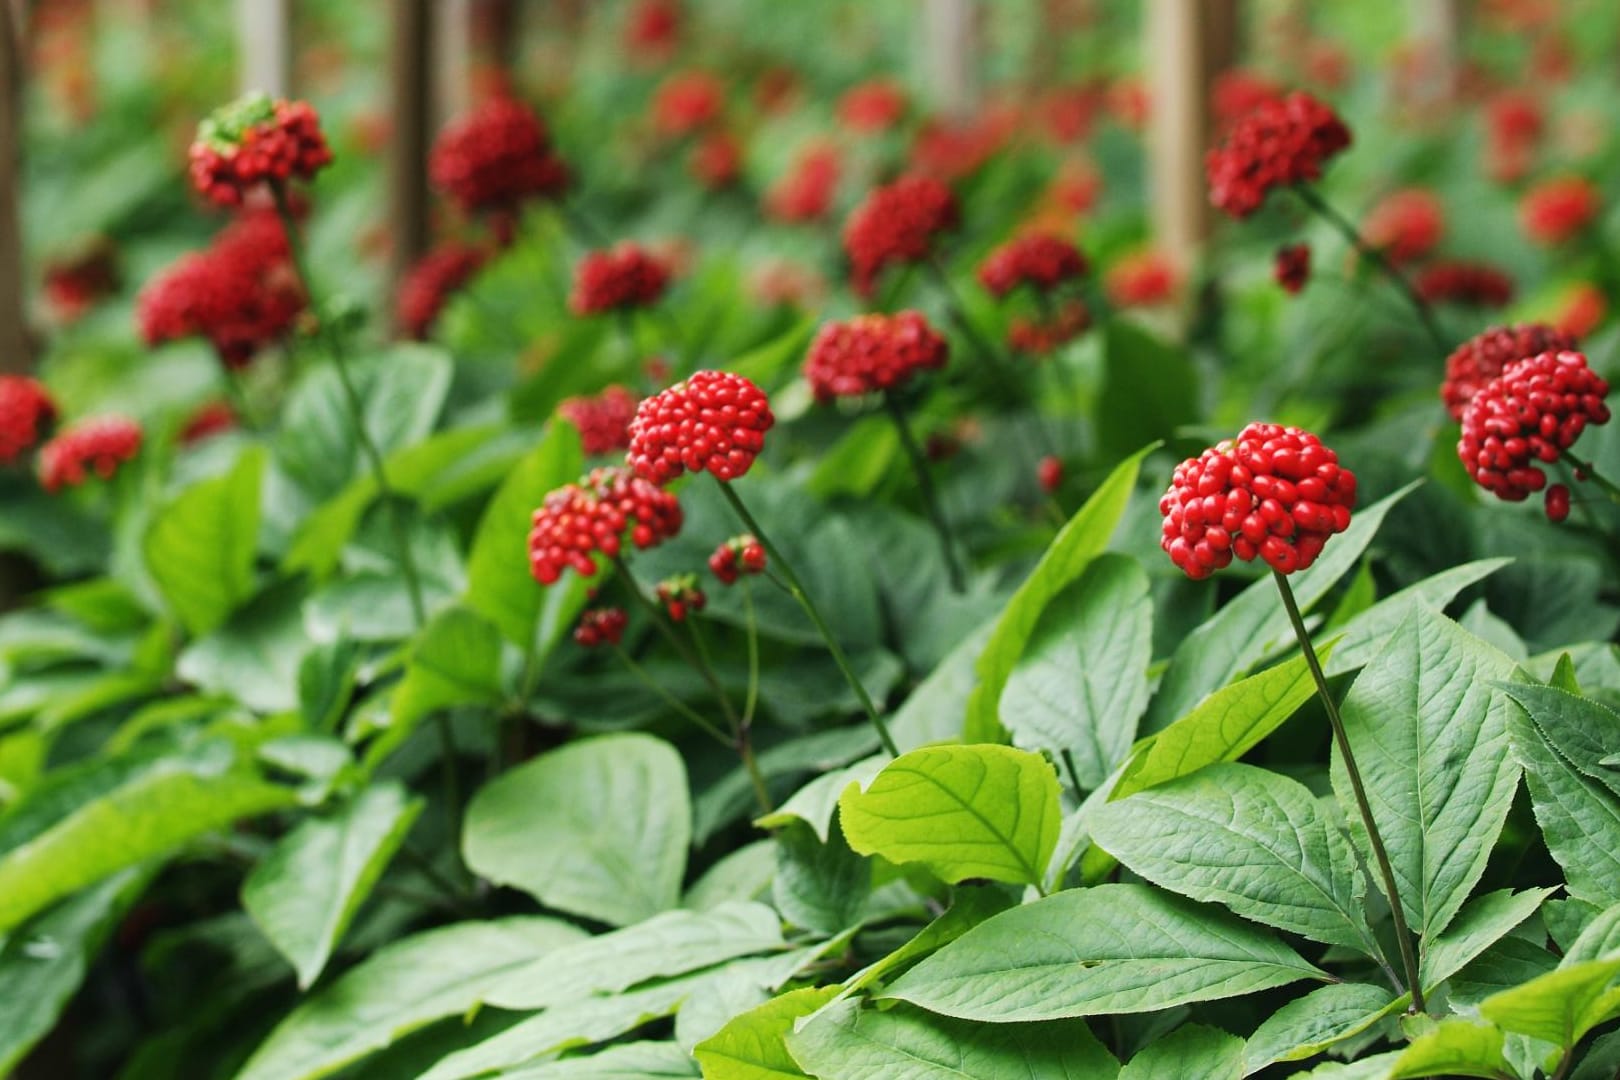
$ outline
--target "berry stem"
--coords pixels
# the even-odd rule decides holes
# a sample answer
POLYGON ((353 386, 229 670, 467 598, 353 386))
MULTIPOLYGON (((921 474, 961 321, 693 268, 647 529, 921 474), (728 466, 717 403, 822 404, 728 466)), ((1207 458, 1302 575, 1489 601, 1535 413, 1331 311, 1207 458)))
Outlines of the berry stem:
POLYGON ((1419 1013, 1426 1011, 1418 965, 1394 876, 1393 868, 1374 818, 1337 704, 1332 695, 1287 577, 1274 569, 1272 574, 1331 725, 1371 847, 1378 865, 1391 911, 1395 932, 1412 998, 1412 1012, 1419 1013))
POLYGON ((1388 258, 1383 252, 1365 240, 1352 222, 1343 216, 1314 189, 1305 184, 1296 184, 1294 190, 1304 203, 1344 237, 1361 256, 1374 264, 1385 277, 1402 292, 1417 314, 1426 332, 1442 357, 1452 350, 1436 320, 1432 307, 1416 290, 1410 281, 1388 258))
POLYGON ((669 706, 700 730, 707 734, 723 745, 730 747, 733 741, 715 725, 678 698, 651 676, 618 644, 610 643, 616 655, 630 672, 669 706))
POLYGON ((606 235, 592 223, 586 215, 562 199, 558 199, 554 204, 568 232, 579 246, 587 250, 606 246, 608 242, 606 235))
POLYGON ((748 664, 748 683, 743 715, 741 723, 745 729, 751 727, 757 705, 759 685, 759 646, 756 614, 751 583, 745 575, 742 581, 747 634, 748 664))
POLYGON ((901 441, 918 481, 920 491, 927 511, 939 540, 953 592, 960 594, 965 590, 964 574, 958 558, 950 529, 927 466, 926 459, 907 420, 904 408, 892 392, 885 391, 882 396, 884 405, 896 427, 901 441))
POLYGON ((241 374, 222 368, 222 382, 226 399, 242 428, 251 433, 257 433, 261 428, 257 417, 251 410, 243 388, 241 374))
POLYGON ((989 372, 1000 380, 1002 376, 1002 369, 1008 366, 1001 355, 979 331, 968 315, 944 268, 936 257, 930 257, 925 261, 930 273, 945 302, 949 316, 961 334, 966 338, 989 372))
POLYGON ((665 638, 683 659, 706 683, 715 697, 734 733, 739 722, 728 696, 711 666, 680 638, 668 620, 662 608, 645 594, 621 555, 613 555, 611 560, 630 592, 665 638))
POLYGON ((747 529, 761 542, 771 561, 786 580, 786 587, 809 617, 826 643, 833 659, 865 710, 883 748, 893 757, 899 757, 899 751, 886 725, 866 689, 854 673, 845 654, 817 608, 804 589, 799 577, 741 500, 729 483, 718 481, 721 491, 747 529))
POLYGON ((1566 450, 1561 455, 1565 461, 1583 474, 1584 481, 1593 483, 1609 497, 1612 502, 1620 503, 1620 487, 1597 472, 1591 463, 1580 458, 1566 450))

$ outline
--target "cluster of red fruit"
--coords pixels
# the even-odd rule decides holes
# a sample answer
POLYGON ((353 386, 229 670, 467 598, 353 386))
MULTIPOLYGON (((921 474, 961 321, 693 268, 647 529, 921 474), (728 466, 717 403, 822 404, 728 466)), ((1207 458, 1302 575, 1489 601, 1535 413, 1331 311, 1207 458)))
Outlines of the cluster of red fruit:
POLYGON ((710 556, 707 562, 709 569, 723 585, 732 585, 743 575, 755 575, 763 573, 767 566, 767 552, 757 538, 750 534, 741 534, 721 543, 710 556))
POLYGON ((1310 567, 1330 537, 1349 528, 1357 488, 1355 475, 1338 464, 1336 455, 1313 434, 1296 428, 1257 423, 1246 426, 1235 441, 1223 442, 1175 468, 1171 485, 1158 504, 1164 518, 1161 545, 1175 564, 1192 579, 1201 579, 1230 564, 1233 557, 1248 561, 1258 557, 1283 575, 1310 567))
POLYGON ((890 264, 915 263, 927 259, 939 235, 958 226, 960 215, 956 197, 944 183, 930 177, 912 175, 875 189, 847 220, 842 236, 856 292, 869 297, 882 270, 890 264))
POLYGON ((1010 322, 1007 333, 1007 344, 1013 351, 1035 357, 1047 355, 1058 347, 1078 337, 1091 326, 1090 311, 1082 300, 1071 299, 1056 307, 1049 315, 1039 318, 1016 317, 1010 322))
POLYGON ((47 428, 58 415, 54 402, 42 384, 30 377, 15 375, 0 375, 0 466, 13 464, 42 439, 47 428))
POLYGON ((1450 303, 1489 308, 1503 307, 1511 301, 1515 288, 1513 278, 1498 268, 1486 263, 1469 261, 1447 261, 1434 263, 1419 273, 1413 282, 1416 293, 1428 303, 1450 303))
POLYGON ((54 493, 67 486, 78 486, 94 476, 104 480, 111 478, 121 464, 134 458, 142 445, 142 428, 133 420, 123 416, 105 415, 83 421, 62 431, 40 450, 40 480, 46 490, 54 493))
POLYGON ((635 415, 640 399, 623 385, 613 385, 594 396, 568 398, 557 407, 557 414, 579 430, 583 451, 589 455, 605 454, 629 448, 629 425, 635 415))
POLYGON ((746 474, 763 445, 765 434, 775 422, 766 394, 748 378, 728 372, 698 371, 684 381, 642 402, 630 426, 629 462, 639 476, 655 484, 665 484, 686 471, 707 471, 723 482, 746 474))
POLYGON ((1071 241, 1049 233, 1034 233, 1011 240, 994 251, 984 260, 978 271, 979 281, 987 291, 1000 298, 1022 285, 1027 285, 1038 292, 1047 293, 1063 283, 1084 276, 1089 268, 1082 252, 1071 241))
POLYGON ((449 243, 429 252, 414 264, 400 285, 395 308, 401 328, 413 339, 422 340, 426 338, 450 297, 470 280, 486 262, 488 255, 485 249, 460 243, 449 243))
POLYGON ((548 585, 557 581, 566 567, 588 578, 597 572, 596 554, 615 559, 621 553, 626 532, 636 548, 648 549, 677 535, 683 522, 683 513, 676 497, 623 467, 597 468, 579 483, 566 485, 548 494, 541 507, 535 510, 528 540, 531 571, 538 581, 548 585))
POLYGON ((1311 249, 1307 244, 1285 245, 1275 252, 1274 277, 1280 287, 1290 294, 1298 294, 1309 280, 1311 264, 1311 249))
POLYGON ((1305 92, 1295 92, 1284 98, 1265 102, 1237 123, 1224 143, 1206 156, 1206 171, 1213 205, 1236 218, 1248 217, 1261 207, 1272 190, 1318 179, 1326 162, 1351 144, 1350 130, 1330 107, 1305 92))
POLYGON ((1467 406, 1484 386, 1499 376, 1511 364, 1549 351, 1560 352, 1576 349, 1577 345, 1575 338, 1548 325, 1536 323, 1489 328, 1456 348, 1447 359, 1440 393, 1447 411, 1453 419, 1460 421, 1467 406))
POLYGON ((778 220, 791 223, 815 221, 828 214, 843 169, 842 158, 836 147, 824 144, 812 144, 800 153, 791 169, 770 188, 765 197, 765 211, 778 220))
POLYGON ((706 606, 707 598, 698 583, 696 573, 685 573, 672 576, 661 581, 655 586, 655 595, 670 620, 677 623, 684 622, 690 613, 701 612, 706 606))
POLYGON ((575 642, 586 648, 595 648, 604 644, 619 645, 629 620, 623 608, 610 607, 589 609, 583 612, 572 636, 575 642))
POLYGON ((948 346, 944 338, 932 328, 921 313, 909 310, 890 315, 873 313, 861 315, 844 322, 832 322, 823 326, 809 347, 803 372, 817 400, 826 403, 838 397, 856 397, 900 388, 920 371, 944 368, 948 357, 948 346))
POLYGON ((218 205, 239 205, 250 191, 267 182, 282 183, 294 178, 308 180, 333 160, 315 110, 305 102, 274 100, 262 93, 248 95, 218 110, 202 123, 190 150, 190 175, 197 192, 218 205))
POLYGON ((636 244, 625 242, 612 248, 591 252, 579 264, 569 302, 570 308, 578 316, 650 306, 663 296, 669 281, 669 271, 664 263, 636 244))
POLYGON ((434 186, 466 212, 511 211, 526 200, 558 197, 567 190, 571 175, 567 165, 553 148, 547 128, 537 114, 520 102, 505 96, 493 98, 462 119, 445 128, 436 140, 429 159, 429 175, 434 186))

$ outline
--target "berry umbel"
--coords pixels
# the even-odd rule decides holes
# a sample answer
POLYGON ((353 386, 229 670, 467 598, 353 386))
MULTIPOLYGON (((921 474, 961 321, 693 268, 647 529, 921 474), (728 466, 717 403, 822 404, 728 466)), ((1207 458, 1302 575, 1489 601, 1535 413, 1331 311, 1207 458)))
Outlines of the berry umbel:
POLYGON ((1447 357, 1444 380, 1439 390, 1450 417, 1460 421, 1467 406, 1479 391, 1512 364, 1550 351, 1557 352, 1577 349, 1575 337, 1547 324, 1532 323, 1491 327, 1460 345, 1447 357))
POLYGON ((61 431, 41 449, 39 463, 41 483, 47 491, 56 492, 65 487, 80 486, 93 478, 110 479, 122 464, 134 458, 139 451, 143 440, 142 429, 136 421, 123 416, 107 415, 81 421, 61 431))
POLYGON ((568 567, 588 578, 598 571, 597 554, 614 560, 623 552, 626 535, 636 548, 651 548, 677 535, 683 523, 683 513, 675 496, 621 467, 595 469, 577 484, 569 484, 548 494, 541 507, 534 511, 528 542, 531 573, 543 585, 554 584, 568 567))
POLYGON ((579 431, 584 452, 589 455, 605 454, 629 449, 629 425, 635 415, 640 399, 623 385, 613 385, 594 396, 580 396, 567 399, 558 406, 557 413, 579 431))
POLYGON ((823 326, 810 346, 804 366, 804 375, 818 401, 826 403, 840 397, 856 397, 900 388, 920 371, 941 369, 946 365, 949 350, 945 339, 933 329, 921 313, 909 310, 892 315, 866 313, 844 322, 832 322, 823 326))
POLYGON ((1351 132, 1332 108, 1305 92, 1295 92, 1282 99, 1265 102, 1235 125, 1225 142, 1206 156, 1206 171, 1212 204, 1236 219, 1246 218, 1258 210, 1273 190, 1318 180, 1327 161, 1351 144, 1351 132))
POLYGON ((639 476, 659 486, 686 472, 709 472, 723 482, 746 475, 763 446, 765 434, 775 422, 765 393, 745 376, 706 369, 642 402, 630 426, 629 462, 639 476))
POLYGON ((618 645, 621 641, 628 622, 627 614, 622 608, 611 607, 588 609, 582 613, 572 636, 575 642, 585 648, 595 648, 605 645, 618 645))
POLYGON ((49 424, 55 419, 57 412, 54 402, 42 384, 30 377, 17 375, 0 375, 0 466, 12 464, 42 439, 49 424))
POLYGON ((569 305, 574 314, 584 316, 651 306, 663 296, 669 282, 669 272, 664 263, 636 244, 625 242, 612 248, 588 253, 577 268, 569 305))
POLYGON ((719 545, 708 559, 709 569, 721 583, 728 586, 734 584, 742 575, 756 575, 764 572, 768 563, 767 551, 755 536, 746 533, 733 537, 719 545))
POLYGON ((216 110, 201 123, 189 153, 191 179, 196 190, 216 205, 239 206, 250 191, 267 182, 283 183, 291 179, 309 180, 333 160, 314 109, 305 102, 273 99, 262 93, 252 93, 216 110))
POLYGON ((957 226, 960 215, 956 198, 945 184, 931 177, 911 175, 875 189, 847 220, 842 236, 856 291, 865 297, 872 294, 881 271, 891 264, 912 264, 928 259, 939 236, 957 226))
POLYGON ((1602 425, 1610 419, 1610 410, 1603 400, 1609 389, 1607 382, 1589 369, 1585 356, 1572 350, 1546 352, 1514 363, 1479 390, 1462 413, 1458 457, 1476 483, 1506 501, 1522 501, 1545 486, 1547 477, 1539 465, 1554 462, 1574 445, 1588 425, 1602 425))

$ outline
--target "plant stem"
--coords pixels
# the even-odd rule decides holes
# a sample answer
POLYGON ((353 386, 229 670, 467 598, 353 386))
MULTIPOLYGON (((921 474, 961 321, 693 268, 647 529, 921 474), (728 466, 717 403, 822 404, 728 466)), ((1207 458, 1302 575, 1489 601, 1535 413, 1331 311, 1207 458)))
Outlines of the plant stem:
POLYGON ((1566 450, 1561 455, 1569 464, 1583 473, 1586 480, 1576 482, 1592 482, 1609 497, 1612 502, 1620 503, 1620 487, 1597 472, 1589 461, 1585 461, 1566 450))
POLYGON ((903 407, 893 393, 885 391, 882 396, 884 405, 896 427, 901 441, 916 476, 926 509, 938 537, 948 570, 952 591, 961 594, 965 587, 963 571, 958 560, 950 529, 928 470, 926 459, 911 429, 903 407))
POLYGON ((931 276, 944 299, 949 316, 962 335, 966 337, 988 372, 999 379, 1004 377, 1004 369, 1008 367, 999 351, 994 348, 971 321, 945 270, 936 257, 930 257, 925 261, 931 276))
POLYGON ((1451 347, 1437 323, 1432 307, 1416 290, 1410 281, 1388 258, 1383 252, 1366 241, 1352 222, 1345 218, 1312 188, 1304 184, 1298 184, 1293 188, 1303 202, 1340 233, 1362 257, 1375 265, 1386 278, 1400 290, 1417 314, 1426 332, 1442 357, 1451 351, 1451 347))
POLYGON ((715 739, 723 745, 730 746, 733 742, 720 729, 674 695, 649 675, 621 646, 613 644, 614 652, 631 673, 641 682, 655 693, 668 705, 701 730, 715 739))
POLYGON ((899 751, 884 721, 864 686, 854 673, 845 654, 817 608, 804 589, 797 574, 749 511, 729 483, 716 480, 723 494, 747 529, 760 541, 772 562, 786 580, 786 587, 809 617, 826 643, 835 663, 858 698, 876 732, 883 747, 892 757, 899 757, 899 751))
POLYGON ((633 596, 665 638, 683 659, 709 686, 733 731, 737 728, 737 718, 728 696, 713 669, 681 639, 667 619, 663 610, 644 593, 622 557, 615 555, 610 558, 633 596))
POLYGON ((1293 592, 1285 576, 1273 569, 1273 576, 1331 725, 1373 853, 1377 862, 1389 903, 1402 960, 1412 997, 1412 1010, 1418 1014, 1425 1011, 1421 980, 1411 935, 1406 922, 1391 863, 1374 818, 1337 704, 1331 693, 1293 592))
POLYGON ((1060 751, 1060 756, 1070 781, 1074 787, 1077 799, 1081 796, 1083 790, 1074 761, 1072 753, 1069 749, 1065 748, 1060 751))
POLYGON ((750 581, 745 575, 742 580, 747 633, 748 653, 748 684, 742 721, 745 727, 751 726, 757 705, 759 685, 759 646, 756 614, 750 581))

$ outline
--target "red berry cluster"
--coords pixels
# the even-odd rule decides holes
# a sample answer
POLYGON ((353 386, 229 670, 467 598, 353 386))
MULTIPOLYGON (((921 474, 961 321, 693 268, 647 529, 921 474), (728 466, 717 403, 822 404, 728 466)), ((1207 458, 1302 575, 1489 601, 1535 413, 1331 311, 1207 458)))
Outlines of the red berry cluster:
POLYGON ((1245 218, 1258 210, 1273 189, 1319 179, 1325 162, 1351 144, 1351 133, 1333 109, 1305 92, 1295 92, 1282 99, 1266 102, 1236 124, 1223 145, 1210 151, 1206 158, 1206 172, 1213 205, 1238 219, 1245 218))
POLYGON ((1600 204, 1599 192, 1591 182, 1581 177, 1563 177, 1546 181, 1527 192, 1521 201, 1520 208, 1521 223, 1527 236, 1539 244, 1554 246, 1571 240, 1589 225, 1597 215, 1600 204))
POLYGON ((620 607, 586 609, 583 613, 572 635, 575 642, 585 648, 596 648, 604 644, 618 645, 621 641, 628 622, 627 614, 620 607))
POLYGON ((1590 370, 1585 357, 1577 351, 1550 351, 1513 363, 1480 390, 1466 406, 1461 419, 1462 433, 1457 456, 1476 483, 1507 501, 1521 501, 1546 485, 1546 476, 1537 463, 1553 462, 1576 442, 1588 424, 1604 424, 1611 414, 1603 400, 1609 389, 1607 382, 1590 370))
POLYGON ((434 187, 467 212, 509 211, 528 199, 556 198, 567 190, 571 176, 567 165, 555 152, 545 123, 525 104, 506 96, 497 96, 480 105, 475 111, 446 127, 436 139, 429 158, 429 175, 434 187))
POLYGON ((189 171, 194 186, 204 197, 219 205, 240 205, 248 192, 266 181, 284 182, 292 178, 308 180, 334 159, 320 128, 319 117, 308 103, 274 100, 263 94, 251 94, 217 110, 201 124, 189 153, 189 171))
POLYGON ((983 288, 999 298, 1025 283, 1039 292, 1048 292, 1064 282, 1081 277, 1087 272, 1088 264, 1080 250, 1070 241, 1049 233, 1033 233, 1010 241, 993 251, 980 266, 978 275, 983 288))
POLYGON ((557 409, 558 414, 578 429, 585 454, 591 455, 604 454, 629 448, 629 425, 635 415, 640 399, 623 385, 613 385, 593 397, 573 397, 562 402, 557 409))
POLYGON ((664 58, 673 50, 678 41, 682 11, 676 0, 640 0, 633 9, 625 28, 624 39, 628 51, 654 60, 664 58))
POLYGON ((653 305, 663 296, 669 282, 669 271, 663 263, 638 245, 626 242, 614 247, 588 253, 578 266, 569 307, 576 315, 586 315, 653 305))
POLYGON ((1181 283, 1181 275, 1175 264, 1163 253, 1151 248, 1124 255, 1109 269, 1105 277, 1105 287, 1109 300, 1117 307, 1146 307, 1166 302, 1174 296, 1181 283))
POLYGON ((1559 352, 1576 349, 1577 343, 1574 337, 1546 324, 1534 323, 1489 328, 1457 347, 1447 359, 1445 376, 1440 392, 1448 413, 1456 420, 1460 420, 1468 404, 1485 385, 1499 376, 1511 364, 1550 351, 1559 352))
POLYGON ((1530 170, 1545 124, 1541 107, 1535 98, 1525 91, 1509 89, 1500 92, 1487 103, 1485 112, 1488 139, 1485 150, 1486 170, 1493 179, 1506 183, 1516 182, 1530 170))
POLYGON ((1256 72, 1241 68, 1232 68, 1218 74, 1210 88, 1211 110, 1219 130, 1225 131, 1263 105, 1280 100, 1283 96, 1283 90, 1270 80, 1256 72))
POLYGON ((885 131, 895 125, 903 116, 907 105, 905 95, 894 82, 886 79, 874 79, 856 86, 845 92, 839 100, 837 107, 838 116, 843 125, 857 132, 870 133, 885 131))
POLYGON ((48 264, 44 272, 44 293, 54 319, 63 326, 76 321, 103 299, 117 292, 122 285, 116 250, 107 241, 99 241, 70 258, 48 264))
POLYGON ((1013 351, 1030 356, 1044 356, 1084 333, 1091 325, 1090 311, 1081 300, 1066 301, 1045 319, 1014 318, 1010 324, 1007 333, 1007 343, 1013 351))
POLYGON ((426 340, 439 315, 453 294, 473 278, 486 261, 487 255, 483 249, 463 244, 451 243, 429 251, 412 266, 399 286, 396 308, 400 325, 412 339, 426 340))
POLYGON ((948 122, 933 119, 918 130, 910 152, 909 166, 913 171, 948 183, 964 180, 980 170, 1002 150, 1018 129, 1020 120, 1011 109, 991 109, 967 120, 948 122))
POLYGON ((210 341, 225 366, 234 369, 246 365, 259 351, 286 335, 306 308, 306 300, 292 261, 287 235, 276 212, 265 209, 246 211, 216 237, 208 249, 185 256, 148 284, 137 300, 137 317, 144 340, 150 345, 199 335, 210 341))
POLYGON ((764 572, 767 566, 767 552, 753 534, 742 534, 733 537, 719 545, 708 559, 708 566, 721 583, 728 586, 734 584, 743 574, 756 575, 764 572))
POLYGON ((1253 423, 1244 428, 1235 441, 1225 441, 1176 467, 1171 485, 1158 504, 1164 517, 1161 545, 1175 564, 1192 579, 1201 579, 1230 564, 1233 556, 1249 562, 1257 556, 1283 575, 1310 567, 1330 537, 1349 528, 1357 487, 1354 473, 1339 466, 1336 454, 1306 430, 1271 424, 1253 423))
POLYGON ((748 378, 732 373, 704 370, 642 402, 630 426, 629 461, 639 476, 661 485, 687 471, 708 471, 721 481, 733 480, 747 473, 763 446, 765 434, 775 422, 765 393, 748 378))
POLYGON ((736 183, 741 175, 742 150, 736 138, 727 131, 714 131, 704 136, 692 149, 688 162, 689 169, 695 179, 705 187, 716 191, 724 189, 736 183))
POLYGON ((1289 294, 1299 294, 1309 280, 1311 266, 1311 248, 1304 243, 1280 247, 1275 254, 1274 277, 1280 287, 1289 294))
POLYGON ((1434 194, 1424 189, 1410 188, 1395 191, 1376 204, 1365 219, 1361 231, 1368 243, 1381 250, 1390 261, 1401 264, 1421 259, 1432 251, 1442 238, 1445 222, 1443 206, 1434 194))
POLYGON ((688 614, 702 611, 706 605, 706 596, 699 585, 696 574, 689 572, 672 576, 658 583, 655 588, 656 596, 670 619, 675 622, 684 622, 688 614))
POLYGON ((1511 301, 1515 287, 1512 277, 1496 267, 1481 262, 1447 261, 1434 263, 1418 274, 1413 283, 1416 293, 1428 303, 1449 303, 1488 308, 1503 307, 1511 301))
POLYGON ((765 209, 768 215, 780 221, 791 223, 815 221, 828 214, 843 168, 842 158, 837 148, 830 145, 818 143, 809 146, 798 155, 790 171, 771 187, 765 196, 765 209))
POLYGON ((54 402, 42 384, 30 377, 17 375, 0 375, 0 465, 10 465, 40 441, 47 426, 55 419, 57 412, 54 402))
POLYGON ((844 228, 843 242, 852 270, 854 286, 861 295, 871 295, 880 272, 890 263, 915 263, 928 257, 936 237, 959 224, 959 209, 954 195, 944 183, 930 177, 911 175, 875 189, 851 215, 844 228))
POLYGON ((921 313, 909 310, 893 314, 863 314, 844 322, 832 322, 823 326, 809 347, 803 372, 817 400, 825 404, 838 397, 853 397, 895 389, 905 384, 919 371, 944 368, 948 357, 948 346, 944 338, 933 329, 921 313))
POLYGON ((66 486, 80 486, 94 475, 104 480, 112 477, 120 464, 134 458, 141 446, 143 433, 138 423, 123 416, 107 415, 82 421, 63 430, 47 443, 40 451, 40 480, 47 491, 55 492, 66 486))
POLYGON ((179 434, 181 444, 190 445, 235 428, 237 421, 236 415, 228 403, 221 401, 213 401, 202 404, 188 417, 179 434))
POLYGON ((528 540, 531 572, 542 585, 552 585, 569 566, 587 578, 597 572, 596 552, 613 559, 621 553, 626 530, 636 548, 650 548, 677 535, 683 523, 683 514, 677 498, 622 467, 595 469, 579 482, 552 491, 534 512, 528 540))
POLYGON ((653 99, 653 122, 658 131, 666 136, 679 137, 698 131, 720 118, 725 104, 724 88, 716 77, 702 70, 672 74, 658 88, 653 99))

